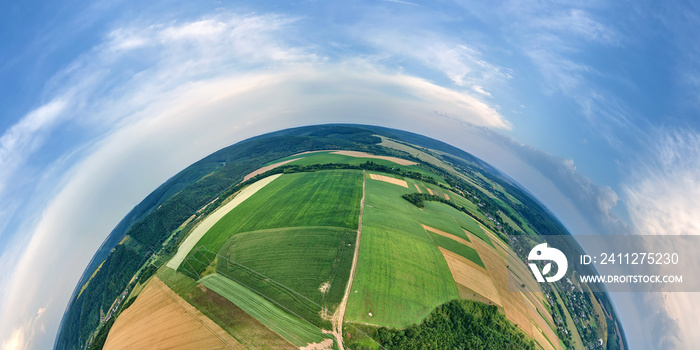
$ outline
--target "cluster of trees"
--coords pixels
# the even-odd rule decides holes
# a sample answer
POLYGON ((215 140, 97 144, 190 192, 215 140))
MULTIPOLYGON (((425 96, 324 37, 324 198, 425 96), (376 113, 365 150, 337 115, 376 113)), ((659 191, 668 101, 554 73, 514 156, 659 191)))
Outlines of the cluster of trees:
MULTIPOLYGON (((123 291, 133 275, 146 260, 135 251, 126 245, 118 245, 108 257, 92 278, 87 286, 73 304, 77 308, 77 312, 68 313, 62 332, 69 336, 79 338, 82 343, 86 342, 88 335, 100 325, 100 310, 106 313, 109 307, 123 291)), ((106 329, 103 333, 104 338, 114 318, 109 322, 103 325, 102 329, 106 329)))
POLYGON ((463 211, 467 210, 463 207, 458 205, 442 197, 435 195, 424 193, 412 193, 408 194, 405 194, 401 197, 420 208, 424 208, 425 206, 424 201, 435 201, 443 203, 451 206, 456 209, 463 211))
MULTIPOLYGON (((400 330, 382 327, 374 330, 370 335, 386 349, 456 349, 533 350, 537 349, 534 342, 530 339, 503 315, 499 313, 496 306, 467 300, 454 300, 438 307, 420 324, 400 330)), ((353 344, 351 339, 348 347, 352 349, 365 349, 363 345, 353 344)))

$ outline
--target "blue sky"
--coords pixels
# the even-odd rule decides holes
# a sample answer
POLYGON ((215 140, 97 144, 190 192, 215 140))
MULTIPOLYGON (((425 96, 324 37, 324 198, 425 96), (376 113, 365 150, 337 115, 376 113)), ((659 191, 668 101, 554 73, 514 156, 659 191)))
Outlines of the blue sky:
MULTIPOLYGON (((0 344, 6 349, 49 348, 71 291, 95 250, 122 216, 163 181, 208 153, 248 137, 291 126, 335 122, 375 124, 417 132, 451 143, 486 160, 517 180, 553 211, 573 233, 697 234, 700 224, 696 214, 700 209, 700 63, 700 43, 694 34, 700 25, 700 8, 689 2, 593 1, 582 4, 564 1, 499 1, 487 4, 475 1, 355 1, 243 2, 124 1, 24 2, 4 5, 0 15, 0 264, 0 282, 0 344)), ((699 346, 697 311, 700 307, 700 297, 676 292, 670 295, 612 295, 633 349, 699 346)))

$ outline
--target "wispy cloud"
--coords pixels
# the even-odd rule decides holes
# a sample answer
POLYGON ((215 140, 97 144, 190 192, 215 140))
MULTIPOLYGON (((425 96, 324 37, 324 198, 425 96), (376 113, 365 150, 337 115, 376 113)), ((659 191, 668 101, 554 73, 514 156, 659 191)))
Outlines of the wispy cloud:
MULTIPOLYGON (((406 61, 407 65, 412 61, 420 64, 444 75, 456 85, 462 87, 474 85, 485 86, 508 79, 510 76, 507 68, 497 66, 487 61, 481 51, 471 43, 443 32, 424 30, 407 23, 393 24, 385 25, 371 24, 373 29, 369 32, 361 30, 360 38, 374 49, 379 59, 388 60, 392 62, 399 62, 406 61)), ((363 22, 356 27, 361 28, 369 24, 363 22)))
POLYGON ((395 3, 399 4, 415 6, 420 6, 420 5, 415 3, 406 1, 398 0, 381 0, 379 1, 386 2, 395 3))

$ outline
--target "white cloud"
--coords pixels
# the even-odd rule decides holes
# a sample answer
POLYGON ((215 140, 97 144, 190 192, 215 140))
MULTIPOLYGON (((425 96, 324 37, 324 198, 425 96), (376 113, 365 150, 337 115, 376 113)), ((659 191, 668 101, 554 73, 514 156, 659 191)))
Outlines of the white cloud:
POLYGON ((700 183, 700 134, 688 130, 684 131, 680 130, 670 131, 666 130, 658 133, 660 140, 655 145, 650 145, 651 151, 644 153, 645 157, 639 160, 637 169, 625 191, 631 219, 644 234, 669 235, 698 234, 700 230, 700 218, 698 214, 700 210, 700 183))
MULTIPOLYGON (((408 23, 390 23, 389 26, 380 26, 374 25, 371 31, 362 31, 361 39, 374 48, 381 59, 392 58, 402 60, 406 59, 415 61, 429 68, 442 73, 456 85, 462 87, 474 85, 482 86, 497 83, 510 78, 508 69, 497 66, 487 61, 481 51, 465 40, 451 37, 443 33, 427 31, 421 29, 408 23)), ((357 26, 363 28, 368 24, 363 23, 357 26)))
MULTIPOLYGON (((635 164, 634 170, 623 190, 627 209, 632 224, 639 234, 656 235, 697 235, 700 230, 700 199, 700 134, 691 130, 665 129, 656 131, 657 141, 648 145, 635 164)), ((659 331, 652 327, 658 348, 683 348, 690 344, 700 344, 700 334, 694 331, 700 328, 700 321, 692 310, 700 310, 700 300, 695 293, 664 293, 663 304, 671 317, 659 331)), ((697 247, 670 247, 681 256, 697 256, 697 247)), ((680 271, 684 273, 696 273, 693 271, 680 271)))

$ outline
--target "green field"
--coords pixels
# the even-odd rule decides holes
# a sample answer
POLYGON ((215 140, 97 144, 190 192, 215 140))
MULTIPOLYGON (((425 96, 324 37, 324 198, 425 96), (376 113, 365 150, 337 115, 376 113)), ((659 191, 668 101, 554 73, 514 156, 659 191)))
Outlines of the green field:
POLYGON ((403 193, 416 192, 415 188, 407 188, 367 178, 366 183, 366 200, 363 221, 363 229, 357 270, 346 312, 346 321, 373 324, 401 328, 419 322, 437 306, 458 297, 458 292, 448 267, 438 248, 419 223, 423 215, 412 216, 411 204, 401 198, 403 193))
POLYGON ((286 306, 297 314, 319 326, 330 327, 318 316, 324 307, 331 315, 342 299, 348 279, 355 246, 356 230, 326 227, 303 227, 266 230, 233 235, 224 245, 217 260, 217 272, 241 282, 268 298, 286 306))
POLYGON ((485 266, 482 261, 478 254, 474 249, 454 240, 432 232, 427 231, 430 237, 438 246, 451 251, 460 255, 468 259, 485 268, 485 266))
POLYGON ((281 309, 279 305, 276 305, 247 288, 227 278, 217 274, 213 274, 205 277, 198 282, 232 302, 248 314, 254 317, 266 326, 289 341, 296 346, 303 346, 309 343, 320 342, 325 338, 320 329, 315 326, 296 317, 281 309))
MULTIPOLYGON (((345 318, 347 322, 367 323, 400 328, 419 322, 438 305, 458 297, 458 292, 447 265, 439 250, 428 238, 424 232, 415 233, 370 225, 363 226, 363 231, 357 270, 349 300, 345 318)), ((416 231, 422 231, 421 227, 417 226, 416 231)))
MULTIPOLYGON (((359 204, 362 194, 362 172, 353 170, 340 170, 303 173, 285 174, 256 193, 227 214, 208 231, 196 245, 205 247, 209 252, 217 252, 230 236, 238 233, 277 228, 313 226, 324 226, 357 229, 359 213, 359 204)), ((193 250, 185 260, 193 271, 200 274, 206 266, 192 260, 193 250)), ((209 261, 214 258, 211 254, 207 257, 209 261)))
MULTIPOLYGON (((480 238, 492 246, 493 245, 488 235, 484 232, 476 221, 468 215, 446 204, 437 202, 426 202, 424 211, 429 212, 438 212, 449 217, 453 221, 457 223, 460 228, 456 231, 460 233, 457 235, 461 237, 465 236, 464 232, 460 229, 464 229, 480 238)), ((459 196, 451 196, 455 198, 459 196)), ((430 226, 427 222, 426 225, 430 226)), ((452 233, 451 231, 445 231, 452 233)))

